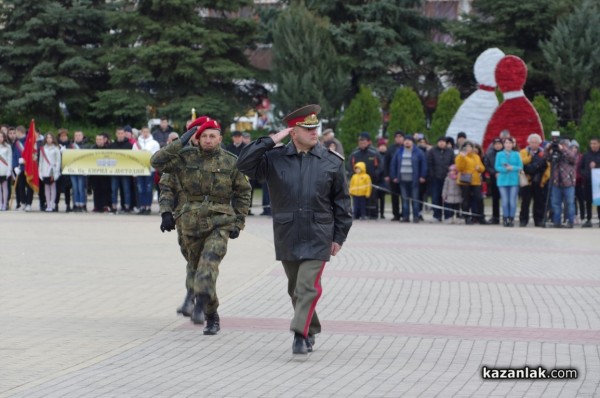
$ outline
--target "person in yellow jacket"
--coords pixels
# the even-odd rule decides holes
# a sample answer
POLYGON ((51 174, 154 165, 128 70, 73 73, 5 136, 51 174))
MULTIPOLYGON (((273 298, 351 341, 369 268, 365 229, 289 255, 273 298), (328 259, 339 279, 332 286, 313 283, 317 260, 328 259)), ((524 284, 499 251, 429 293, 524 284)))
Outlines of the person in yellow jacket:
POLYGON ((353 213, 354 219, 359 219, 363 220, 366 219, 366 212, 367 198, 371 197, 372 187, 371 177, 366 172, 366 164, 363 162, 356 162, 354 169, 355 173, 350 180, 349 192, 353 200, 353 213))
MULTIPOLYGON (((462 211, 479 215, 483 214, 483 209, 480 209, 481 197, 481 177, 485 169, 480 157, 473 150, 473 144, 467 141, 461 149, 460 153, 456 156, 455 161, 456 168, 459 174, 457 180, 458 184, 461 188, 462 200, 462 211)), ((465 217, 465 224, 473 224, 474 217, 471 215, 465 217)))

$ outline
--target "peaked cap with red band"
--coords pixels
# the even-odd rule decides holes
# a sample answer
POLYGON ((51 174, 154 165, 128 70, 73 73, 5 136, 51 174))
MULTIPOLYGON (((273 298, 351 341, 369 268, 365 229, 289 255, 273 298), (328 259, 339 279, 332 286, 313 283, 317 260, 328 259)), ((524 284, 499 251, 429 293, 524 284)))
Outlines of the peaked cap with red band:
POLYGON ((202 116, 197 118, 188 126, 188 130, 189 130, 197 126, 200 126, 210 120, 211 120, 210 117, 206 116, 202 116))
POLYGON ((220 127, 219 123, 212 119, 208 121, 199 126, 195 134, 195 135, 198 139, 200 136, 205 130, 210 129, 214 129, 220 131, 221 131, 221 127, 220 127))
POLYGON ((311 104, 300 108, 292 112, 283 118, 283 121, 290 127, 300 126, 309 129, 318 127, 320 123, 316 115, 321 111, 321 107, 316 104, 311 104))

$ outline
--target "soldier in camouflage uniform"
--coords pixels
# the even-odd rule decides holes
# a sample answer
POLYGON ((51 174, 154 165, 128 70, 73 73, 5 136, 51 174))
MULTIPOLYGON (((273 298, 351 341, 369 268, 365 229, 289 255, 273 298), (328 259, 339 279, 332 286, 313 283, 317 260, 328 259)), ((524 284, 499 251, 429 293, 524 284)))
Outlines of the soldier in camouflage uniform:
POLYGON ((235 239, 244 227, 245 219, 249 208, 251 188, 245 176, 237 170, 236 156, 222 149, 221 144, 222 138, 219 123, 208 118, 201 118, 190 125, 191 129, 178 140, 164 147, 152 156, 151 163, 157 170, 171 174, 180 181, 185 200, 179 213, 179 226, 182 235, 181 242, 186 251, 189 266, 191 284, 193 289, 195 302, 191 317, 192 323, 203 324, 205 315, 207 323, 203 334, 212 335, 218 333, 220 325, 217 309, 216 281, 218 274, 218 266, 226 253, 228 238, 235 239))
POLYGON ((177 240, 182 254, 187 264, 186 289, 187 293, 182 305, 177 308, 176 312, 190 318, 194 307, 195 297, 193 287, 193 282, 195 274, 194 267, 188 262, 187 249, 183 243, 180 221, 181 210, 183 205, 186 201, 185 194, 179 180, 175 174, 163 173, 159 182, 160 191, 159 202, 159 209, 162 219, 160 228, 162 232, 167 231, 177 230, 177 240))

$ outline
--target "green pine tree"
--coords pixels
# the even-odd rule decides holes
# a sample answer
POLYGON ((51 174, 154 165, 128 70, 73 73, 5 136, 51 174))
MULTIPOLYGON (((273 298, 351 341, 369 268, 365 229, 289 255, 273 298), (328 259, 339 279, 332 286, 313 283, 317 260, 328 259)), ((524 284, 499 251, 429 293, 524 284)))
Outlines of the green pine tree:
POLYGON ((580 146, 582 151, 588 149, 590 139, 594 137, 600 138, 600 89, 591 89, 590 99, 585 104, 583 114, 580 125, 575 137, 580 146))
POLYGON ((420 92, 426 92, 435 96, 440 87, 437 75, 433 72, 435 65, 433 54, 433 42, 430 37, 431 29, 438 26, 438 22, 423 15, 421 0, 380 0, 376 1, 354 0, 304 0, 308 9, 320 16, 326 16, 329 20, 335 46, 339 55, 350 68, 351 88, 347 100, 351 99, 358 91, 360 85, 368 85, 382 98, 391 98, 399 82, 403 85, 411 86, 420 92))
POLYGON ((288 8, 280 14, 275 25, 273 49, 273 79, 277 86, 274 96, 274 101, 282 116, 301 106, 311 103, 319 103, 322 108, 322 117, 329 119, 330 124, 335 124, 335 120, 349 85, 349 81, 342 68, 325 21, 314 16, 302 5, 295 5, 288 8))
POLYGON ((96 61, 102 52, 102 37, 107 31, 105 2, 97 0, 63 0, 59 1, 41 0, 5 0, 0 3, 0 23, 3 27, 0 31, 0 104, 3 111, 13 117, 22 118, 36 117, 41 120, 48 119, 56 125, 67 115, 72 119, 84 120, 88 116, 89 104, 94 98, 94 93, 105 86, 107 78, 104 66, 96 61))
POLYGON ((430 129, 428 136, 430 142, 435 143, 439 137, 445 136, 449 124, 463 102, 460 97, 460 93, 457 88, 451 87, 446 90, 439 96, 437 106, 432 118, 430 129))
POLYGON ((567 105, 568 117, 571 120, 579 121, 582 113, 585 99, 589 91, 593 87, 600 86, 600 7, 596 0, 584 0, 581 5, 571 14, 560 20, 551 32, 550 38, 541 44, 544 56, 550 69, 550 75, 557 89, 564 93, 567 105))
POLYGON ((364 132, 369 132, 373 138, 378 132, 382 122, 382 118, 380 110, 380 105, 379 101, 368 87, 361 86, 358 93, 350 103, 346 110, 345 110, 339 123, 337 132, 347 155, 349 155, 356 146, 359 133, 364 132))
POLYGON ((533 105, 540 117, 542 124, 545 137, 550 137, 551 132, 558 129, 558 119, 556 114, 552 108, 547 98, 542 95, 537 95, 532 102, 533 105))
POLYGON ((210 1, 186 0, 128 0, 118 3, 119 8, 111 20, 114 34, 109 35, 106 42, 107 54, 103 59, 110 68, 110 88, 99 93, 99 100, 93 104, 99 116, 106 118, 117 117, 121 122, 140 123, 148 117, 165 116, 177 121, 180 126, 189 118, 191 108, 195 108, 198 114, 208 114, 224 123, 229 122, 235 113, 244 110, 250 103, 250 99, 240 82, 254 77, 243 51, 251 44, 255 30, 254 20, 233 16, 241 7, 251 5, 251 0, 210 1))
POLYGON ((425 115, 422 103, 416 92, 412 88, 404 87, 397 90, 390 106, 390 119, 387 130, 391 132, 399 130, 412 134, 425 131, 425 115))

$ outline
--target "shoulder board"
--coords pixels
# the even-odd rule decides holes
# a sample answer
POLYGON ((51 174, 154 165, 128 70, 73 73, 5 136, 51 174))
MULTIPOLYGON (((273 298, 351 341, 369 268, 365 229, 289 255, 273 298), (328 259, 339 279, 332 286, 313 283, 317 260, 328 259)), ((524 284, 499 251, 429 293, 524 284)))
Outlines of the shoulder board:
POLYGON ((329 148, 328 151, 339 158, 343 161, 346 159, 340 154, 334 150, 333 150, 329 148))
POLYGON ((238 156, 231 152, 225 149, 222 149, 223 153, 232 157, 237 160, 238 156))

